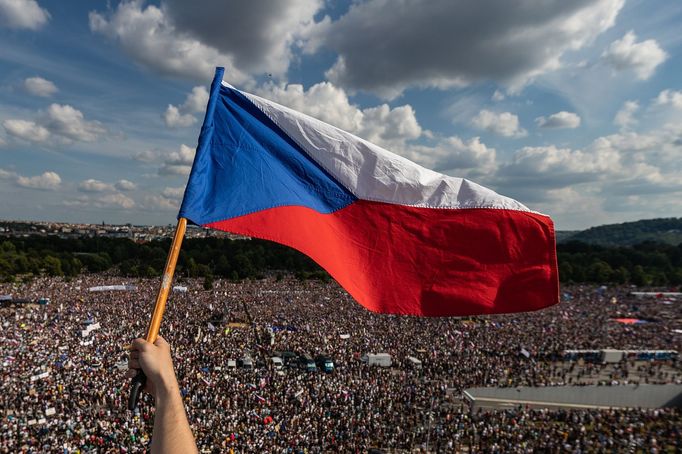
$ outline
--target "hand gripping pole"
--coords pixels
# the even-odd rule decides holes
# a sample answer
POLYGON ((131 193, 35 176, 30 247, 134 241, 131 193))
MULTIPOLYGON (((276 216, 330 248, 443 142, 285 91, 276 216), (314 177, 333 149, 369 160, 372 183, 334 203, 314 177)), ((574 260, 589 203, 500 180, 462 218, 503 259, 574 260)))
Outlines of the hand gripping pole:
MULTIPOLYGON (((179 218, 174 236, 165 267, 161 284, 157 297, 153 313, 147 330, 146 337, 147 342, 154 343, 157 339, 160 326, 171 285, 187 223, 186 218, 179 218)), ((128 402, 128 409, 134 411, 136 407, 140 392, 144 387, 146 383, 146 377, 143 371, 140 369, 136 376, 132 379, 129 399, 128 402)))

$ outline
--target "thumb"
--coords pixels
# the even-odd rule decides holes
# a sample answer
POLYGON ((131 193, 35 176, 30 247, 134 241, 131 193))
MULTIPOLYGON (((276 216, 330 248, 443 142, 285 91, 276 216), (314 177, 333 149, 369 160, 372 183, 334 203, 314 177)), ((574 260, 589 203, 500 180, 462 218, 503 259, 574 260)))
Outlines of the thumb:
POLYGON ((169 345, 167 341, 161 336, 159 335, 154 343, 155 346, 160 347, 167 348, 169 345))

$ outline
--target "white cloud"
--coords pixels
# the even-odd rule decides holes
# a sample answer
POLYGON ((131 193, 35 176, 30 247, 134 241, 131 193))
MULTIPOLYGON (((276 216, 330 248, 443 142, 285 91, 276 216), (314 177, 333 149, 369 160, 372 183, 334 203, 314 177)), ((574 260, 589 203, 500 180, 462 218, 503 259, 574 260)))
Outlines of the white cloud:
MULTIPOLYGON (((561 67, 561 58, 567 52, 583 48, 615 23, 615 19, 624 4, 624 0, 587 0, 579 2, 548 2, 541 0, 531 0, 519 3, 482 0, 475 2, 454 2, 450 0, 436 0, 405 2, 395 5, 391 0, 369 0, 365 2, 353 2, 347 14, 334 21, 327 19, 311 29, 309 40, 318 46, 333 50, 340 56, 326 74, 329 80, 342 87, 369 91, 392 99, 409 86, 445 88, 489 80, 504 84, 515 91, 537 76, 561 67)), ((309 46, 308 51, 314 51, 316 46, 309 46)))
POLYGON ((0 179, 7 179, 14 178, 16 177, 16 173, 4 170, 5 169, 0 168, 0 179))
POLYGON ((543 116, 536 118, 535 123, 542 128, 568 128, 573 129, 579 127, 581 122, 581 118, 577 114, 564 111, 562 111, 551 115, 547 118, 543 116))
POLYGON ((144 150, 135 154, 133 158, 138 161, 147 163, 155 161, 159 158, 160 152, 156 150, 144 150))
POLYGON ((637 120, 635 117, 635 113, 639 110, 639 106, 638 102, 634 101, 626 101, 621 108, 616 114, 613 121, 615 125, 620 127, 622 130, 626 130, 632 127, 637 124, 637 120))
POLYGON ((7 27, 20 29, 22 28, 36 30, 45 25, 50 18, 49 12, 43 8, 34 0, 0 0, 0 24, 7 27))
POLYGON ((633 31, 629 31, 622 38, 611 43, 609 47, 603 54, 603 58, 617 70, 633 70, 639 80, 645 80, 651 77, 654 73, 656 68, 666 60, 668 56, 666 52, 661 48, 655 40, 650 39, 637 43, 636 36, 633 31))
POLYGON ((577 187, 570 187, 542 190, 540 196, 543 199, 533 203, 533 209, 551 215, 556 224, 558 230, 574 230, 583 229, 587 226, 591 226, 610 223, 620 220, 609 215, 605 209, 605 201, 600 195, 597 186, 583 185, 577 187))
POLYGON ((645 133, 624 132, 598 138, 583 149, 560 148, 552 145, 540 147, 525 147, 515 152, 511 160, 500 165, 493 181, 497 191, 518 199, 534 208, 559 213, 563 225, 594 225, 596 219, 614 219, 625 214, 632 216, 635 209, 642 213, 658 212, 664 215, 680 205, 675 202, 682 194, 682 162, 678 159, 682 148, 682 127, 677 123, 669 123, 645 133), (579 210, 563 210, 553 205, 559 202, 570 203, 572 199, 586 208, 581 214, 579 210), (648 198, 652 208, 648 209, 642 201, 648 198), (559 200, 563 195, 569 200, 559 200))
POLYGON ((253 74, 271 74, 277 77, 285 77, 292 57, 292 47, 298 45, 302 35, 313 22, 315 14, 324 6, 324 0, 295 0, 260 2, 247 2, 240 0, 203 0, 200 8, 184 0, 164 0, 163 11, 166 16, 168 23, 172 23, 177 33, 186 34, 199 40, 206 45, 214 48, 231 58, 235 66, 246 72, 253 74), (225 26, 225 18, 234 18, 229 21, 229 26, 225 26))
POLYGON ((195 117, 191 114, 181 114, 179 110, 175 105, 169 105, 163 115, 164 121, 167 127, 171 128, 186 127, 193 125, 197 121, 195 117))
POLYGON ((269 99, 355 134, 367 140, 389 148, 397 146, 405 141, 415 139, 421 136, 423 131, 417 120, 414 110, 409 104, 392 108, 385 104, 363 109, 351 103, 345 91, 329 82, 322 82, 311 86, 306 92, 302 85, 296 84, 283 85, 267 84, 259 89, 258 94, 269 99))
POLYGON ((196 150, 183 144, 181 144, 179 151, 169 153, 166 158, 162 166, 159 170, 159 174, 164 175, 188 175, 190 172, 196 150))
POLYGON ((191 166, 182 165, 168 164, 164 164, 159 170, 159 175, 188 175, 191 171, 191 166))
POLYGON ((163 116, 166 126, 173 128, 178 127, 186 127, 196 123, 197 120, 193 113, 203 112, 207 104, 209 96, 208 92, 204 86, 198 86, 193 88, 182 105, 178 106, 170 105, 169 104, 163 116))
POLYGON ((494 101, 498 102, 504 100, 506 97, 501 91, 497 90, 496 89, 491 98, 494 101))
POLYGON ((181 144, 179 151, 170 153, 168 160, 165 162, 176 164, 187 165, 191 165, 193 161, 195 153, 195 149, 185 145, 181 144))
POLYGON ((27 188, 45 190, 53 190, 58 188, 61 183, 61 178, 57 173, 50 171, 45 171, 42 175, 30 177, 18 176, 17 175, 16 182, 19 186, 27 188))
POLYGON ((619 156, 617 152, 595 154, 581 150, 574 150, 567 148, 558 148, 553 145, 536 147, 524 147, 514 153, 512 160, 504 165, 500 170, 499 175, 506 177, 511 177, 517 182, 522 181, 545 187, 562 187, 572 184, 595 180, 599 174, 612 171, 619 166, 619 156))
POLYGON ((3 122, 3 126, 9 135, 28 141, 42 143, 54 138, 64 143, 70 143, 75 141, 92 142, 107 131, 99 122, 85 120, 82 112, 68 105, 51 104, 46 111, 40 112, 35 121, 16 119, 8 119, 3 122))
POLYGON ((115 193, 113 194, 107 194, 101 197, 97 198, 94 202, 95 206, 100 207, 120 207, 126 209, 131 209, 136 205, 134 200, 129 197, 124 195, 120 193, 115 193))
POLYGON ((615 150, 607 150, 600 153, 596 153, 590 150, 575 150, 568 148, 559 148, 553 145, 537 147, 524 147, 514 153, 511 160, 502 164, 499 168, 494 179, 496 189, 505 195, 515 198, 533 208, 533 204, 539 204, 550 201, 552 192, 558 190, 571 187, 596 187, 606 176, 613 177, 612 173, 621 168, 620 154, 615 150))
POLYGON ((328 82, 320 82, 310 87, 306 92, 301 84, 278 85, 268 84, 258 90, 257 94, 278 103, 299 111, 350 132, 356 132, 361 128, 363 114, 357 106, 351 104, 345 91, 328 82))
POLYGON ((44 127, 39 125, 32 121, 17 119, 9 119, 2 122, 3 126, 8 135, 32 142, 45 142, 50 136, 50 132, 44 127))
POLYGON ((168 198, 161 195, 146 195, 142 202, 142 208, 149 211, 177 211, 179 207, 179 201, 175 199, 168 198))
MULTIPOLYGON (((594 141, 592 147, 597 150, 608 149, 616 150, 629 159, 633 165, 645 164, 659 169, 663 173, 669 175, 668 180, 672 182, 682 182, 679 176, 682 172, 682 162, 679 158, 682 148, 682 126, 678 121, 664 125, 647 132, 622 132, 600 138, 594 141)), ((634 175, 632 169, 627 169, 627 175, 634 175)))
POLYGON ((133 209, 137 204, 133 199, 123 194, 117 192, 96 196, 92 195, 88 196, 80 196, 73 199, 63 201, 63 205, 70 207, 76 207, 80 208, 87 207, 105 208, 110 209, 114 208, 133 209))
POLYGON ((94 179, 88 179, 81 182, 78 186, 78 190, 82 192, 92 193, 96 192, 100 192, 113 191, 114 187, 110 184, 94 179))
POLYGON ((655 100, 655 104, 659 106, 671 106, 677 109, 682 109, 682 91, 676 91, 668 89, 661 91, 655 100))
POLYGON ((305 90, 302 85, 294 84, 284 85, 268 84, 260 88, 258 94, 269 99, 312 116, 350 132, 435 170, 455 170, 459 176, 465 175, 480 175, 495 169, 495 150, 482 143, 478 137, 467 140, 454 136, 445 138, 433 138, 431 133, 420 126, 413 108, 409 104, 392 108, 385 104, 363 109, 351 104, 345 91, 329 82, 321 82, 305 90), (433 145, 416 144, 417 139, 433 139, 433 145))
POLYGON ((379 106, 362 110, 363 117, 362 126, 358 133, 362 137, 371 142, 375 143, 388 145, 397 141, 401 143, 408 140, 416 139, 421 136, 422 130, 416 118, 415 112, 410 105, 404 105, 391 109, 386 103, 379 106))
POLYGON ((495 170, 496 162, 496 150, 487 146, 481 142, 479 137, 475 137, 465 141, 457 137, 450 137, 441 145, 441 149, 449 150, 448 154, 441 157, 436 164, 436 169, 470 169, 477 173, 484 173, 495 170))
POLYGON ((35 96, 45 97, 49 97, 56 93, 58 90, 54 83, 50 81, 37 76, 35 77, 27 78, 24 82, 24 89, 29 93, 35 96))
POLYGON ((519 126, 519 117, 509 112, 498 113, 483 109, 472 119, 471 124, 475 127, 481 129, 506 137, 523 137, 527 135, 527 131, 519 126))
POLYGON ((181 187, 165 187, 163 191, 162 192, 163 197, 165 197, 169 199, 181 199, 183 196, 185 189, 184 185, 181 187))
POLYGON ((115 184, 115 188, 121 191, 131 191, 137 188, 136 184, 128 180, 122 179, 115 184))
POLYGON ((99 32, 119 42, 124 51, 139 63, 164 74, 202 80, 210 79, 216 65, 225 65, 228 78, 238 83, 248 80, 246 76, 233 68, 231 58, 185 34, 176 32, 175 28, 168 20, 160 8, 150 5, 143 9, 141 2, 137 1, 121 2, 109 19, 96 12, 91 12, 89 16, 90 29, 94 32, 99 32))
POLYGON ((478 136, 468 140, 464 140, 456 136, 439 139, 433 146, 419 145, 410 145, 402 149, 392 150, 428 168, 447 173, 460 177, 483 177, 487 174, 495 171, 496 165, 496 150, 483 144, 478 136))
POLYGON ((188 112, 194 113, 203 112, 208 104, 209 94, 207 90, 204 86, 195 86, 192 90, 187 96, 185 101, 182 106, 182 109, 188 112))
POLYGON ((68 141, 76 141, 91 142, 95 140, 107 130, 98 121, 85 121, 83 113, 69 105, 51 104, 43 115, 39 118, 39 122, 45 126, 51 133, 68 141))
POLYGON ((62 200, 61 205, 71 208, 81 208, 89 206, 92 202, 88 196, 79 196, 72 199, 68 199, 62 200))
MULTIPOLYGON (((91 31, 102 34, 117 42, 126 53, 142 66, 164 74, 205 81, 212 75, 215 66, 224 66, 226 70, 225 79, 237 84, 250 84, 252 75, 270 74, 277 78, 284 78, 294 55, 293 49, 303 45, 306 33, 313 24, 315 15, 324 5, 323 0, 292 0, 272 2, 246 2, 235 0, 205 0, 199 9, 183 1, 165 0, 159 6, 146 4, 141 0, 121 1, 114 9, 103 12, 92 11, 89 15, 89 23, 91 31), (229 26, 225 26, 225 18, 233 18, 229 26)), ((179 124, 187 124, 190 120, 184 116, 179 124)), ((188 114, 180 109, 179 116, 188 114)))

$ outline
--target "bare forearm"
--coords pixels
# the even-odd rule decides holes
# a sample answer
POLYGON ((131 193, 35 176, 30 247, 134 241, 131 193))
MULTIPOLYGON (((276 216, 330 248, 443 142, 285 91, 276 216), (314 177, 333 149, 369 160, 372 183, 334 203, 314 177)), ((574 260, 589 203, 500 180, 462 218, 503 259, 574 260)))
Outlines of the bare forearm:
POLYGON ((196 444, 187 419, 184 407, 177 383, 173 383, 162 390, 157 390, 156 403, 156 409, 151 450, 151 454, 186 454, 197 453, 196 444))

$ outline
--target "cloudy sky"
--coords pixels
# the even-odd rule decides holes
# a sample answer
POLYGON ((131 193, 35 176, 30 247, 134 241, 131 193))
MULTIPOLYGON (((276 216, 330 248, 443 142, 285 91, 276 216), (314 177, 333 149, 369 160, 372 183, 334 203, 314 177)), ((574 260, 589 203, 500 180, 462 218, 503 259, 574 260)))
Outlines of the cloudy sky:
POLYGON ((682 216, 682 6, 682 2, 666 0, 361 0, 181 1, 93 1, 0 0, 0 218, 81 222, 166 224, 174 222, 192 160, 215 65, 226 67, 225 79, 234 85, 322 119, 442 173, 469 178, 553 217, 560 231, 646 218, 682 216))

